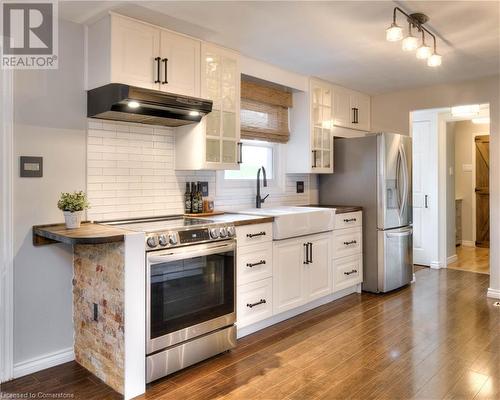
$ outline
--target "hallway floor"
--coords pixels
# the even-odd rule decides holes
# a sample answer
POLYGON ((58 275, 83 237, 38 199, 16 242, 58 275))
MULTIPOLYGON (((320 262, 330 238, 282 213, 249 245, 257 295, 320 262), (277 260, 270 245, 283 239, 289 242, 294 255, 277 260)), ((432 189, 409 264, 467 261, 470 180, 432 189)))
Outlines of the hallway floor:
MULTIPOLYGON (((416 270, 416 284, 384 295, 353 294, 238 340, 237 348, 148 385, 146 394, 140 399, 183 400, 223 400, 384 399, 475 399, 500 399, 500 308, 493 306, 494 300, 485 296, 489 281, 488 275, 448 269, 435 270, 424 268, 416 270)), ((22 393, 47 394, 67 394, 67 398, 91 400, 116 399, 122 397, 77 364, 72 362, 27 376, 2 385, 0 398, 22 393)))
POLYGON ((455 262, 448 265, 448 268, 485 274, 489 274, 489 248, 469 247, 459 246, 456 248, 458 260, 455 262))

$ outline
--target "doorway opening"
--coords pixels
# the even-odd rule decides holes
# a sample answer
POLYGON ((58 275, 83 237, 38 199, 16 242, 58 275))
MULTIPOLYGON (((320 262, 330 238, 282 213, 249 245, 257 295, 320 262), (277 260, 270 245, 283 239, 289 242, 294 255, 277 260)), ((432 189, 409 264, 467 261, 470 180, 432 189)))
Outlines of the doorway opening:
POLYGON ((489 205, 489 104, 478 104, 436 109, 415 111, 411 113, 411 128, 413 140, 413 189, 414 259, 415 264, 436 268, 450 268, 480 273, 489 273, 489 232, 490 228, 489 205))

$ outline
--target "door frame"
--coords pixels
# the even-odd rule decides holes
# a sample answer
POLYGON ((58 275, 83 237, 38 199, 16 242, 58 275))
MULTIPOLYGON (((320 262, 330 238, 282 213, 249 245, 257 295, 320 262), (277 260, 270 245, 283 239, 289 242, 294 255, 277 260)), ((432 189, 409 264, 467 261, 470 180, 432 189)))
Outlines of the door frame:
MULTIPOLYGON (((439 212, 439 260, 440 268, 446 268, 450 257, 454 255, 447 255, 447 239, 448 235, 447 218, 447 186, 446 184, 448 171, 447 170, 446 137, 447 133, 447 122, 469 121, 472 118, 454 117, 451 113, 451 106, 443 112, 436 111, 438 114, 438 197, 439 209, 446 212, 439 212)), ((475 186, 475 146, 472 146, 473 156, 473 180, 472 185, 475 186)), ((473 212, 473 236, 475 242, 475 216, 473 212)), ((473 208, 475 213, 475 196, 473 196, 473 208)), ((488 104, 489 111, 491 108, 490 103, 482 103, 480 104, 488 104)), ((491 270, 491 256, 489 262, 491 270)), ((473 138, 478 134, 473 134, 473 138)), ((491 212, 491 203, 489 209, 491 212)))
POLYGON ((13 180, 14 158, 13 112, 14 108, 13 101, 13 70, 0 70, 0 122, 1 159, 0 163, 1 167, 0 172, 0 255, 1 259, 0 266, 0 383, 13 378, 13 260, 14 256, 13 233, 13 180))

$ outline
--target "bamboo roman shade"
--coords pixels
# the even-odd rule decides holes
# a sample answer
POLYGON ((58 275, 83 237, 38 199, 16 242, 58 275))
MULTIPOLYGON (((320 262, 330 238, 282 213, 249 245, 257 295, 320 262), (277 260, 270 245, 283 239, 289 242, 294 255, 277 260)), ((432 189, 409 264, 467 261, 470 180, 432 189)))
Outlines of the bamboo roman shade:
POLYGON ((283 89, 266 85, 258 82, 241 80, 241 135, 242 139, 260 140, 272 142, 285 143, 289 140, 288 114, 288 110, 292 105, 292 94, 283 89))

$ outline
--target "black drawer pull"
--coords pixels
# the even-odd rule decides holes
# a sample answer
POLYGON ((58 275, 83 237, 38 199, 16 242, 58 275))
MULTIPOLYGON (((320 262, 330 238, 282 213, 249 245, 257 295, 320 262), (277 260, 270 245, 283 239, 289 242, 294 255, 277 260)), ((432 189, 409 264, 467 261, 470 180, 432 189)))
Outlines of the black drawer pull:
POLYGON ((265 236, 266 234, 266 232, 264 231, 262 231, 258 233, 250 234, 250 233, 246 235, 249 239, 250 238, 261 236, 265 236))
POLYGON ((352 240, 350 241, 346 241, 342 243, 346 246, 348 246, 352 244, 356 244, 357 242, 356 240, 352 240))
POLYGON ((255 303, 247 303, 246 306, 250 308, 252 308, 256 306, 261 304, 265 304, 266 302, 266 300, 265 299, 261 299, 261 300, 255 303))
POLYGON ((354 222, 358 219, 354 218, 346 218, 342 220, 347 223, 352 222, 354 222))
POLYGON ((356 269, 354 269, 348 272, 344 272, 344 275, 350 276, 348 275, 354 274, 358 272, 356 269))
POLYGON ((251 263, 247 263, 246 266, 250 268, 254 267, 255 266, 266 264, 266 261, 264 260, 260 260, 259 262, 251 263))

